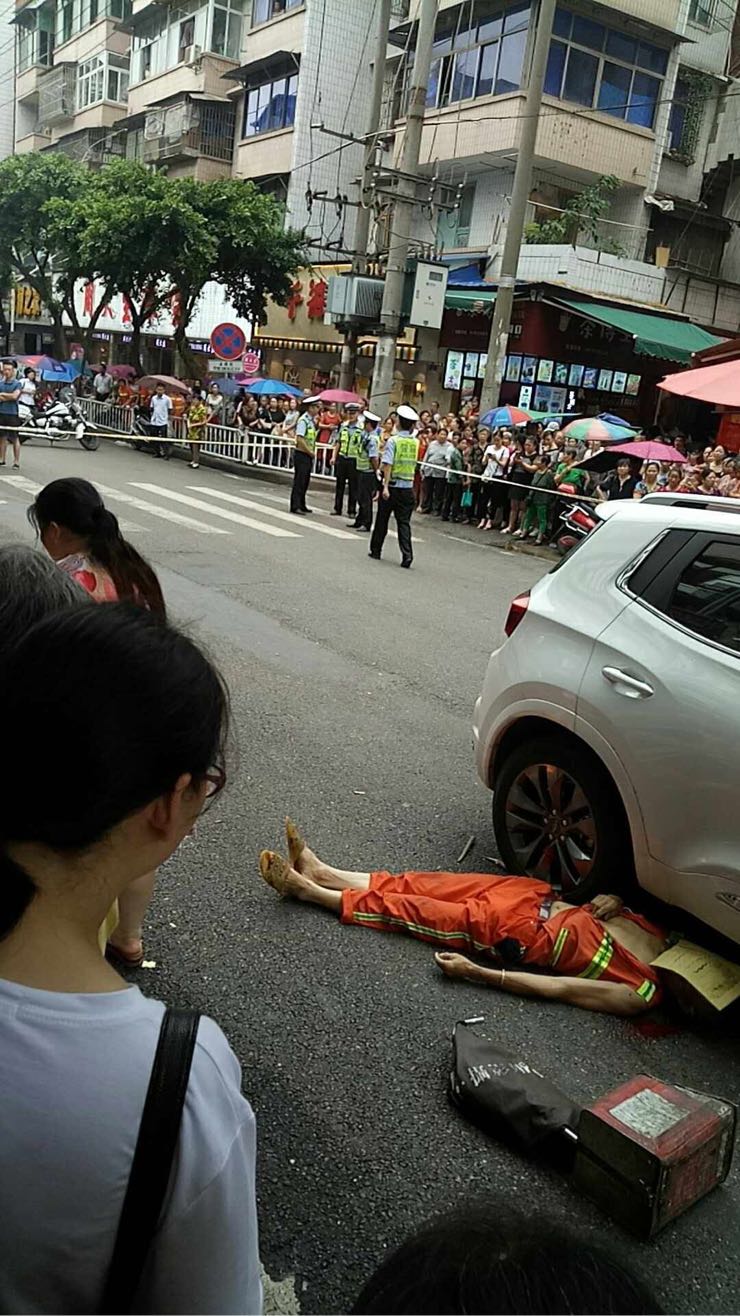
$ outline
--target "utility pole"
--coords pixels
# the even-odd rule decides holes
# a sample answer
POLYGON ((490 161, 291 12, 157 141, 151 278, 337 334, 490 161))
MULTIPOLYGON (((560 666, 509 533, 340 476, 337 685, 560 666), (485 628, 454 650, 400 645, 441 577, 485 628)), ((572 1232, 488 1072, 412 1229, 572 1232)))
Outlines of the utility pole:
MULTIPOLYGON (((374 0, 380 11, 379 15, 374 63, 369 127, 365 148, 360 200, 360 206, 357 212, 354 241, 355 256, 352 267, 353 274, 364 274, 366 269, 371 217, 371 206, 367 204, 372 170, 376 157, 385 75, 388 38, 390 29, 392 0, 374 0)), ((349 327, 345 333, 340 367, 339 388, 353 391, 356 369, 358 331, 357 327, 349 327)))
POLYGON ((418 169, 438 4, 438 0, 420 0, 418 28, 404 136, 391 223, 391 231, 381 314, 382 331, 377 344, 371 398, 372 409, 383 416, 387 411, 393 384, 397 336, 399 332, 406 267, 416 193, 415 177, 418 169))
POLYGON ((483 382, 480 406, 481 415, 498 404, 505 363, 519 259, 532 180, 533 162, 546 68, 557 0, 540 0, 539 10, 530 71, 522 130, 514 177, 509 215, 490 333, 487 365, 483 382))

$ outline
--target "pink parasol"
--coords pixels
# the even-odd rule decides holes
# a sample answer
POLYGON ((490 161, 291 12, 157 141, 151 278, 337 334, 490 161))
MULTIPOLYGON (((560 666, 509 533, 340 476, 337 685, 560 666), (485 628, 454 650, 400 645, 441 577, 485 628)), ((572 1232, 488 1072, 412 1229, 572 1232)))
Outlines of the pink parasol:
POLYGON ((686 456, 670 445, 650 440, 644 440, 631 443, 617 444, 611 444, 610 453, 619 453, 645 461, 670 462, 674 464, 684 464, 688 461, 686 456))
POLYGON ((146 375, 138 380, 137 388, 155 389, 158 384, 163 384, 167 392, 174 392, 186 395, 190 393, 190 387, 182 381, 174 377, 163 375, 146 375))
POLYGON ((617 442, 626 442, 634 436, 636 431, 630 428, 626 428, 597 417, 588 417, 572 421, 563 429, 564 436, 574 441, 603 446, 617 442))
POLYGON ((676 395, 734 408, 740 407, 740 359, 683 371, 667 376, 657 385, 661 389, 676 395))
POLYGON ((319 400, 325 402, 333 402, 346 405, 351 404, 364 405, 364 399, 354 392, 340 389, 327 389, 316 395, 319 400))

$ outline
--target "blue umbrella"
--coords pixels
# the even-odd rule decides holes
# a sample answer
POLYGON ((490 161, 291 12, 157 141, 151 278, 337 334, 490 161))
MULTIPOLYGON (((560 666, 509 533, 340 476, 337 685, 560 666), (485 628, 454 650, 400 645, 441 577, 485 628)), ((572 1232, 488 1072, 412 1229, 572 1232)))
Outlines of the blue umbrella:
POLYGON ((629 429, 633 428, 632 424, 628 421, 610 413, 600 413, 597 418, 603 422, 610 425, 616 425, 623 428, 629 429))
POLYGON ((280 396, 303 397, 303 390, 279 380, 269 379, 262 379, 246 386, 246 392, 254 396, 280 396))
POLYGON ((242 386, 236 383, 234 378, 227 376, 211 376, 207 381, 209 384, 213 382, 218 383, 220 390, 224 396, 230 397, 234 395, 242 386))
POLYGON ((79 373, 79 365, 75 362, 69 362, 63 363, 45 354, 21 356, 17 358, 21 367, 30 366, 40 375, 41 379, 47 382, 66 383, 72 382, 79 373))
POLYGON ((531 413, 516 407, 505 405, 489 411, 479 419, 478 424, 490 428, 518 426, 527 424, 531 419, 531 413))

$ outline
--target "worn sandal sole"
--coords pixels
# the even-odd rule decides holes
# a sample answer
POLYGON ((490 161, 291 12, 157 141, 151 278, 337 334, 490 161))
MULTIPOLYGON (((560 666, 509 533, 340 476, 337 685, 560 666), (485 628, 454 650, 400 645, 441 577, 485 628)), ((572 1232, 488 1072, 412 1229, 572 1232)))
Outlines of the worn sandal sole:
POLYGON ((107 959, 125 968, 132 970, 138 969, 142 967, 145 957, 144 950, 139 957, 133 957, 125 955, 109 942, 107 942, 105 954, 107 959))
POLYGON ((306 847, 306 842, 295 823, 288 817, 285 818, 285 829, 291 866, 297 870, 300 859, 303 852, 306 847))
POLYGON ((286 894, 287 879, 290 869, 290 864, 279 854, 265 849, 260 855, 259 860, 260 873, 265 882, 282 896, 286 894))

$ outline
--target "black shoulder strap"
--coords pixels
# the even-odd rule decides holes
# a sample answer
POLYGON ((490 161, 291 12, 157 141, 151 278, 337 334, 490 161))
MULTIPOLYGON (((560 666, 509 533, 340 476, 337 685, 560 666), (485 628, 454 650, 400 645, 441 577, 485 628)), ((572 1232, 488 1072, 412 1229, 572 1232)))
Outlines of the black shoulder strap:
POLYGON ((113 1253, 100 1310, 103 1316, 119 1316, 130 1311, 160 1216, 169 1182, 178 1138, 200 1016, 197 1012, 167 1009, 163 1018, 113 1253))

